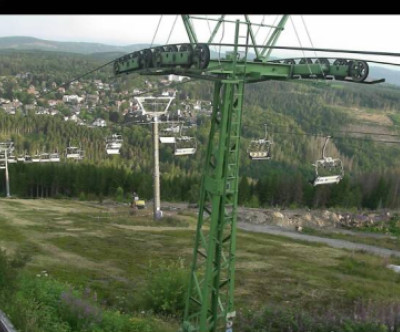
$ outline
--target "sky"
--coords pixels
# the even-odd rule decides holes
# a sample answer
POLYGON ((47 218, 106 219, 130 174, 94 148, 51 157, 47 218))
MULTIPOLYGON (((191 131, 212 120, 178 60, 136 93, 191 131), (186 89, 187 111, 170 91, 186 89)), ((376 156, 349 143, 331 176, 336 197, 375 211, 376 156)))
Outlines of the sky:
MULTIPOLYGON (((174 26, 176 15, 166 15, 156 15, 0 15, 0 37, 11 36, 30 36, 42 39, 57 41, 68 41, 91 42, 123 46, 138 43, 151 43, 152 41, 156 44, 179 43, 188 41, 181 18, 179 16, 174 26), (159 28, 156 35, 156 29, 160 21, 159 28)), ((400 27, 400 15, 296 15, 291 16, 278 42, 277 46, 297 46, 339 49, 391 52, 400 53, 400 43, 396 37, 400 27)), ((207 38, 215 23, 214 21, 194 20, 195 29, 201 39, 207 38)), ((223 37, 221 31, 214 40, 220 41, 232 43, 234 23, 226 23, 223 37)), ((251 15, 251 22, 260 23, 263 19, 265 24, 272 24, 278 15, 251 15)), ((257 43, 262 43, 268 33, 268 28, 261 28, 257 35, 257 43)), ((378 60, 400 63, 400 57, 385 57, 378 60)), ((302 56, 300 52, 288 54, 282 53, 276 55, 289 56, 302 56)), ((205 15, 209 18, 215 18, 217 15, 205 15)), ((234 20, 238 16, 233 14, 230 18, 234 20)), ((329 54, 317 53, 322 56, 329 56, 329 54)), ((314 56, 313 52, 304 55, 314 56)), ((258 27, 253 27, 255 32, 258 27)))

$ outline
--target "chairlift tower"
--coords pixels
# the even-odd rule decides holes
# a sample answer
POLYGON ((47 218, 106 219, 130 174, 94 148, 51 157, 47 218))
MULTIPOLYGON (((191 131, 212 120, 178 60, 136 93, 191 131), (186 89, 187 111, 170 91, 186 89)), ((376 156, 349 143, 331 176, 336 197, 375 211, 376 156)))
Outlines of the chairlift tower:
POLYGON ((13 142, 3 142, 1 143, 0 144, 0 169, 5 169, 5 173, 6 191, 6 196, 7 198, 11 197, 10 190, 9 178, 8 163, 9 165, 8 158, 10 154, 11 154, 14 149, 14 145, 13 142))
POLYGON ((166 113, 171 105, 172 101, 175 97, 135 97, 144 115, 148 115, 152 118, 153 142, 153 179, 154 199, 153 214, 154 220, 161 219, 163 214, 161 209, 160 202, 160 183, 159 160, 159 116, 166 113))
POLYGON ((367 61, 339 59, 333 61, 317 59, 297 60, 291 59, 270 61, 269 56, 281 33, 288 19, 288 15, 283 15, 277 25, 256 24, 251 22, 248 15, 244 15, 244 20, 227 20, 223 14, 217 20, 199 16, 182 15, 182 20, 190 43, 159 46, 138 51, 126 55, 114 61, 114 74, 119 75, 135 72, 145 75, 167 75, 172 74, 214 81, 213 108, 206 158, 201 181, 199 210, 190 277, 181 332, 232 332, 234 328, 234 289, 236 250, 236 231, 238 188, 240 135, 243 98, 245 84, 270 80, 313 79, 332 79, 360 83, 377 83, 385 80, 372 81, 367 79, 368 73, 367 61), (209 20, 215 24, 206 43, 199 42, 193 24, 193 20, 209 20), (233 44, 213 43, 217 34, 225 24, 234 24, 233 44), (270 28, 272 33, 264 45, 257 45, 253 26, 270 28), (210 59, 210 46, 228 46, 234 49, 223 58, 210 59), (255 60, 248 60, 248 52, 251 47, 255 55, 255 60))

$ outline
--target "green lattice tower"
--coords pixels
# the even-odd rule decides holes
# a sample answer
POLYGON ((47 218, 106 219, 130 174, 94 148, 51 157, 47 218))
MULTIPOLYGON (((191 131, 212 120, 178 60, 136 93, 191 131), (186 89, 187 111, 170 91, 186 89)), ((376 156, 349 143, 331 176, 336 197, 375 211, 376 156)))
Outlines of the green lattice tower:
MULTIPOLYGON (((184 315, 183 330, 189 331, 209 332, 229 329, 232 324, 231 319, 234 315, 233 304, 236 239, 240 139, 241 120, 244 88, 244 76, 237 73, 245 74, 245 65, 237 65, 238 50, 235 46, 233 54, 232 73, 225 79, 215 82, 213 98, 213 110, 211 118, 211 126, 204 169, 202 178, 198 220, 189 285, 184 315)), ((235 42, 237 46, 239 35, 239 21, 236 21, 235 42)), ((249 32, 247 28, 246 42, 248 42, 249 32)))
MULTIPOLYGON (((271 49, 276 43, 289 17, 285 14, 277 26, 268 26, 274 29, 266 45, 257 46, 249 17, 245 15, 245 22, 235 21, 234 52, 223 59, 209 59, 209 47, 199 43, 189 15, 181 15, 191 44, 183 44, 178 53, 177 45, 166 45, 162 52, 159 47, 126 55, 114 62, 114 72, 118 75, 137 71, 142 74, 155 75, 176 74, 214 81, 213 110, 207 151, 201 186, 199 212, 188 291, 181 332, 231 332, 235 313, 233 304, 235 260, 240 134, 244 84, 269 80, 285 80, 297 78, 320 79, 328 79, 333 77, 338 80, 369 84, 383 82, 384 79, 372 81, 366 79, 369 70, 364 60, 347 60, 339 59, 332 64, 327 60, 321 59, 312 63, 289 61, 269 61, 271 49), (246 26, 245 36, 245 56, 239 60, 239 25, 246 26), (247 54, 249 46, 253 48, 256 58, 252 61, 248 61, 247 54)), ((207 43, 211 45, 224 19, 222 14, 216 24, 207 43)))
POLYGON ((236 230, 239 162, 241 115, 243 98, 244 82, 239 80, 228 80, 220 82, 216 82, 214 90, 214 106, 211 121, 211 126, 204 172, 201 185, 200 204, 197 229, 193 255, 193 260, 189 285, 189 291, 184 314, 184 328, 188 331, 215 331, 226 326, 225 317, 232 315, 233 305, 234 271, 236 239, 236 230))

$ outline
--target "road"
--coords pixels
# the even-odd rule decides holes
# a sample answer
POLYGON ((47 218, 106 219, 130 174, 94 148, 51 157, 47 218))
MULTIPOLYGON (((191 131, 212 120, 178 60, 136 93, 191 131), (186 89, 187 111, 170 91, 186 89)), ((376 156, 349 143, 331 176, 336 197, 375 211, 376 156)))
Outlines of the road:
POLYGON ((362 250, 381 256, 386 257, 395 256, 400 257, 400 251, 393 250, 374 246, 337 239, 326 238, 304 234, 301 233, 283 229, 277 226, 267 225, 258 225, 242 222, 238 222, 238 228, 247 231, 260 233, 264 233, 283 236, 305 241, 323 243, 336 248, 342 248, 352 250, 362 250))

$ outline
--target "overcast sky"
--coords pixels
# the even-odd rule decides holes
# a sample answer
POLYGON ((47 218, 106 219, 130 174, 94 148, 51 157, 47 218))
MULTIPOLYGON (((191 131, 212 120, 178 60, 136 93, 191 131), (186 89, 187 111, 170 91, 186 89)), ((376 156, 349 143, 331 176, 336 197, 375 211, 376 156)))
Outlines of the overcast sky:
MULTIPOLYGON (((0 37, 9 36, 31 36, 46 40, 92 42, 116 45, 127 45, 137 43, 150 43, 153 39, 161 15, 0 15, 0 37)), ((300 15, 293 15, 291 20, 287 21, 286 28, 278 42, 279 46, 312 46, 307 34, 307 29, 314 47, 359 50, 394 52, 400 53, 400 44, 397 35, 400 30, 400 15, 304 15, 303 18, 307 28, 304 27, 303 21, 300 15), (300 43, 292 26, 294 25, 299 36, 300 43)), ((180 16, 169 38, 176 15, 163 15, 154 43, 158 44, 173 43, 179 43, 188 41, 180 16)), ((216 23, 196 20, 194 24, 200 39, 208 37, 210 30, 216 23)), ((269 24, 273 23, 278 15, 251 15, 252 22, 260 23, 264 18, 264 23, 269 24)), ((233 29, 233 24, 226 24, 223 42, 233 42, 229 31, 233 29)), ((262 27, 257 35, 257 43, 262 43, 268 33, 268 29, 262 27)), ((400 63, 400 58, 380 58, 380 60, 400 63)), ((220 34, 216 36, 215 41, 221 40, 222 34, 222 29, 220 34)), ((292 55, 301 56, 300 52, 292 55)), ((210 19, 216 15, 208 15, 210 19)), ((258 27, 254 27, 255 32, 258 27)))

